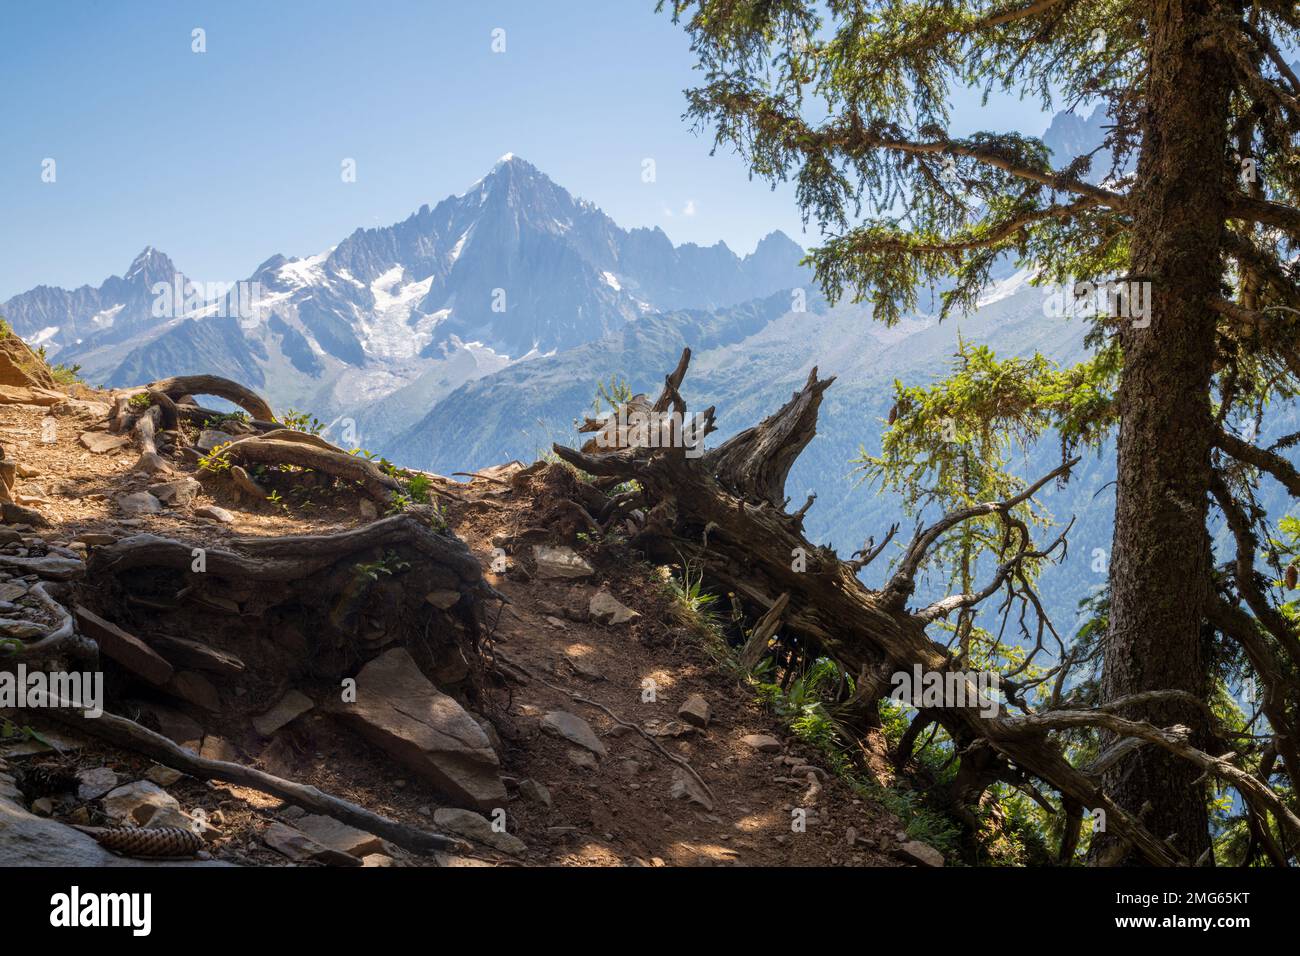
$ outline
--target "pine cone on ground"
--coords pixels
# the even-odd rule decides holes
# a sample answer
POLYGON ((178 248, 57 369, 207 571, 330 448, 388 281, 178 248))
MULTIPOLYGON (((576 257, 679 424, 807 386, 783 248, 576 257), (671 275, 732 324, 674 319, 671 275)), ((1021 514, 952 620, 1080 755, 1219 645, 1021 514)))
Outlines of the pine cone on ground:
POLYGON ((137 827, 114 827, 108 828, 77 826, 77 829, 93 838, 108 850, 125 856, 154 858, 194 856, 204 845, 202 838, 189 830, 178 827, 141 828, 137 827))

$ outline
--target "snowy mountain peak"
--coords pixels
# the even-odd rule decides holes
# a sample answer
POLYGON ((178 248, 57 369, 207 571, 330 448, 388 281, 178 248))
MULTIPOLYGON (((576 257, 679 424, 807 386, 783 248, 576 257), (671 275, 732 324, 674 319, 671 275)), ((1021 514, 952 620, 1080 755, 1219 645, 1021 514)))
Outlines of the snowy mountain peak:
POLYGON ((128 268, 123 278, 128 283, 150 286, 159 281, 170 282, 177 270, 168 256, 151 246, 146 246, 135 258, 128 268))

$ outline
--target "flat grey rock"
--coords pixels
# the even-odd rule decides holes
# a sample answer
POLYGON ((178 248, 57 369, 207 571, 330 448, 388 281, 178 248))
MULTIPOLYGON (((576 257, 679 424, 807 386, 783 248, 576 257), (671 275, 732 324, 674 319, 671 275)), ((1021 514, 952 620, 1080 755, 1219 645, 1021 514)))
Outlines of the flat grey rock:
POLYGON ((607 748, 599 739, 586 721, 566 711, 552 711, 542 717, 541 726, 544 731, 560 737, 580 746, 603 758, 608 755, 607 748))

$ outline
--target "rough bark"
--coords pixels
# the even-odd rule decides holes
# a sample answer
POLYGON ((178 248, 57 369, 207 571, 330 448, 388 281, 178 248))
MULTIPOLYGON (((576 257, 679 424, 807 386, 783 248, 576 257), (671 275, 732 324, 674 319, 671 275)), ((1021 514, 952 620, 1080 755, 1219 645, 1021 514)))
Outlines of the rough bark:
MULTIPOLYGON (((1201 624, 1208 592, 1210 558, 1206 524, 1213 426, 1210 406, 1216 315, 1208 303, 1218 292, 1220 277, 1220 235, 1227 208, 1223 166, 1227 148, 1229 70, 1222 55, 1203 42, 1210 29, 1215 6, 1207 0, 1163 0, 1152 4, 1146 116, 1133 207, 1131 281, 1150 281, 1152 311, 1148 328, 1124 322, 1120 336, 1125 358, 1119 394, 1118 482, 1110 576, 1111 616, 1103 670, 1103 696, 1107 701, 1149 690, 1179 690, 1205 701, 1209 684, 1201 624)), ((1205 794, 1197 767, 1158 747, 1144 747, 1106 774, 1106 787, 1120 805, 1134 813, 1149 802, 1146 825, 1194 861, 1210 846, 1205 794)), ((1168 700, 1147 705, 1131 716, 1163 726, 1178 723, 1193 727, 1193 742, 1204 742, 1204 717, 1186 702, 1168 700)), ((1099 853, 1114 843, 1113 834, 1094 846, 1099 853)), ((1138 862, 1130 852, 1124 862, 1138 862)))

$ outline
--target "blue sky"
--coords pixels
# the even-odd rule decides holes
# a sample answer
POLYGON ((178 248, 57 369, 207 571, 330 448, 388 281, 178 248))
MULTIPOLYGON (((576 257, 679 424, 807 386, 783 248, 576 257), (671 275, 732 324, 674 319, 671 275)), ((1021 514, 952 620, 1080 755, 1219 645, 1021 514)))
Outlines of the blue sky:
MULTIPOLYGON (((683 90, 696 81, 685 33, 648 0, 587 0, 457 3, 435 0, 224 2, 9 2, 0 7, 5 146, 0 161, 0 300, 41 283, 71 287, 121 273, 146 244, 163 250, 191 277, 210 282, 242 279, 273 253, 304 257, 330 247, 359 226, 387 225, 465 188, 508 151, 529 160, 570 191, 598 204, 623 227, 660 225, 674 242, 725 243, 743 254, 771 229, 780 228, 808 246, 791 190, 749 180, 743 163, 732 155, 709 156, 711 140, 682 121, 683 90), (205 29, 207 53, 191 52, 191 32, 205 29), (57 182, 41 182, 42 161, 55 159, 57 182), (342 182, 341 162, 356 160, 356 183, 342 182), (656 182, 642 182, 641 163, 655 159, 656 182), (492 30, 505 30, 505 53, 492 52, 492 30)), ((960 96, 955 131, 1013 128, 1039 135, 1050 120, 1035 103, 1001 99, 980 110, 978 96, 960 96)))

